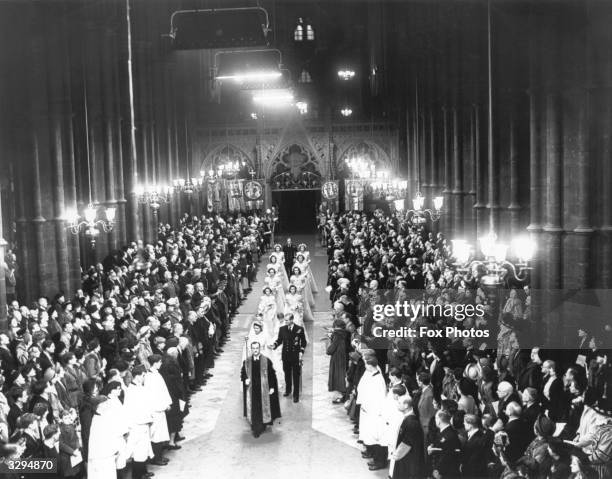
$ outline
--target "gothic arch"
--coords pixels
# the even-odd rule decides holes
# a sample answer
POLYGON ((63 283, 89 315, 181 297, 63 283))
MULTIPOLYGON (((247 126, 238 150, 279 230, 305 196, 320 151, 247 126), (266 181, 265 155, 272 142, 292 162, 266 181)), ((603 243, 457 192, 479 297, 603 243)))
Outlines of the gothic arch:
POLYGON ((273 189, 320 188, 322 176, 318 158, 311 149, 299 142, 290 142, 279 148, 267 167, 266 172, 266 176, 269 180, 273 189))
POLYGON ((370 140, 357 140, 353 139, 342 144, 337 145, 337 168, 339 173, 345 169, 345 158, 350 158, 356 156, 366 157, 376 165, 377 170, 386 170, 393 173, 393 164, 387 153, 384 150, 377 142, 370 140))
POLYGON ((255 162, 251 155, 247 154, 242 148, 230 143, 225 143, 223 144, 217 145, 210 149, 200 166, 200 171, 205 171, 207 174, 210 169, 216 170, 217 166, 228 161, 238 161, 248 171, 255 168, 255 162))

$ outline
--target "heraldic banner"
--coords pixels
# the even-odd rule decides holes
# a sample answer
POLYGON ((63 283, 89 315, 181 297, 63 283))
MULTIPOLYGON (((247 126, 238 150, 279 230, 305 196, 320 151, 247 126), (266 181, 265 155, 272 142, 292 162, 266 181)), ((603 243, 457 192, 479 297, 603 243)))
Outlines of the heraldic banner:
POLYGON ((334 212, 338 211, 339 189, 338 180, 330 180, 324 182, 321 189, 321 192, 323 200, 322 205, 324 208, 334 212))
POLYGON ((364 207, 364 180, 345 180, 345 208, 348 210, 362 211, 364 207))
POLYGON ((216 180, 209 180, 206 184, 206 209, 208 213, 220 213, 224 211, 222 198, 223 199, 222 191, 223 189, 222 181, 216 180))
POLYGON ((244 200, 247 210, 259 210, 263 208, 264 201, 265 185, 264 180, 256 179, 251 179, 244 182, 243 192, 244 196, 244 200))

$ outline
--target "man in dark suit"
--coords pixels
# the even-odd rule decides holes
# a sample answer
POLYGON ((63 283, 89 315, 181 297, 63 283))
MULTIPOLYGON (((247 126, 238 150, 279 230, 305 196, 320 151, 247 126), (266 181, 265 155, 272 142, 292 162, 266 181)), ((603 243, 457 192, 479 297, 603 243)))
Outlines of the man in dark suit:
POLYGON ((525 388, 530 387, 540 390, 542 386, 542 361, 539 354, 541 350, 537 347, 532 349, 531 354, 531 360, 523 370, 516 373, 518 390, 522 392, 525 388))
POLYGON ((518 403, 513 401, 508 404, 505 411, 508 418, 508 421, 504 427, 504 431, 508 437, 508 443, 505 448, 504 452, 507 460, 511 463, 513 463, 519 459, 523 454, 528 445, 529 439, 529 435, 527 434, 525 422, 521 419, 522 409, 518 403))
POLYGON ((461 444, 458 435, 451 425, 451 416, 447 411, 439 410, 435 416, 435 422, 437 427, 440 431, 437 438, 428 448, 428 454, 434 454, 433 462, 434 477, 436 477, 435 471, 443 478, 460 476, 460 460, 461 444))
POLYGON ((430 383, 431 377, 428 372, 421 372, 417 377, 417 383, 420 389, 420 393, 417 405, 418 415, 420 422, 424 432, 424 436, 428 438, 430 420, 435 415, 435 409, 433 403, 434 396, 432 387, 430 383))
POLYGON ((53 368, 55 365, 54 355, 55 351, 55 343, 50 339, 44 339, 42 346, 43 350, 39 360, 40 365, 43 372, 50 368, 53 368))
POLYGON ((464 418, 464 424, 467 434, 467 440, 463 448, 463 453, 462 457, 461 470, 463 477, 470 478, 486 478, 488 473, 487 468, 488 456, 487 451, 491 450, 490 444, 487 448, 487 440, 481 428, 480 420, 477 415, 467 414, 464 418))
POLYGON ((506 381, 503 381, 498 384, 497 393, 499 400, 497 412, 497 418, 496 429, 499 430, 507 423, 508 417, 506 414, 506 408, 509 403, 514 402, 520 404, 521 400, 519 394, 515 391, 513 385, 506 381))
POLYGON ((291 276, 291 271, 297 251, 296 246, 292 244, 291 238, 287 238, 286 245, 282 248, 284 255, 284 263, 286 271, 288 276, 291 276))
POLYGON ((283 364, 283 368, 285 377, 286 387, 284 397, 290 396, 293 388, 293 402, 297 403, 299 400, 299 385, 303 353, 307 344, 305 333, 303 328, 293 323, 293 315, 289 314, 284 317, 288 323, 280 328, 277 339, 271 347, 275 349, 282 344, 282 353, 281 357, 283 364))
POLYGON ((544 380, 542 388, 542 401, 544 410, 548 410, 548 417, 555 422, 561 422, 565 415, 566 411, 569 407, 569 401, 565 393, 563 383, 561 378, 557 377, 556 364, 553 360, 545 360, 542 366, 542 371, 544 375, 544 380))
POLYGON ((522 418, 526 425, 526 431, 531 441, 535 436, 534 429, 534 425, 537 419, 543 411, 539 403, 539 396, 537 390, 534 388, 528 387, 523 390, 522 395, 523 409, 522 418))

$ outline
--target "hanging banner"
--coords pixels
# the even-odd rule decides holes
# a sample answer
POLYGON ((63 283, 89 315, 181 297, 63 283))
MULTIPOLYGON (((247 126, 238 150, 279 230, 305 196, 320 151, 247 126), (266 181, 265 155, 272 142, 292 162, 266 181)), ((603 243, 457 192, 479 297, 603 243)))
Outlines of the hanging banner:
POLYGON ((265 188, 263 180, 252 180, 254 179, 245 181, 243 190, 244 192, 244 197, 245 205, 247 210, 254 210, 263 208, 264 198, 264 188, 265 188))
POLYGON ((364 206, 364 182, 361 180, 345 180, 345 205, 347 210, 354 210, 359 211, 363 210, 364 206))
POLYGON ((214 202, 213 198, 214 192, 214 181, 208 181, 206 184, 206 209, 208 213, 212 213, 214 208, 214 202))
POLYGON ((321 192, 324 199, 329 201, 330 200, 334 200, 338 198, 338 191, 339 193, 338 185, 338 181, 326 181, 322 186, 321 192))
POLYGON ((225 209, 223 202, 223 186, 221 181, 214 181, 212 184, 212 193, 213 211, 217 213, 223 213, 225 209))
POLYGON ((227 180, 225 183, 227 196, 228 206, 228 210, 231 212, 235 212, 244 211, 243 186, 244 180, 227 180))

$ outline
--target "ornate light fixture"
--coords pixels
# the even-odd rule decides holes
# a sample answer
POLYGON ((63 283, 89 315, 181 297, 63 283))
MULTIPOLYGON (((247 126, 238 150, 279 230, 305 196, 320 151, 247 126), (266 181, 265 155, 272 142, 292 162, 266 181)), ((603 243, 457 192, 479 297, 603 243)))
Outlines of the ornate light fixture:
POLYGON ((492 231, 478 239, 483 260, 470 260, 473 255, 473 247, 466 240, 460 239, 452 240, 452 255, 455 260, 455 265, 460 272, 472 271, 476 267, 483 266, 486 272, 479 279, 481 285, 489 287, 498 287, 503 283, 504 273, 510 274, 512 279, 519 282, 525 282, 528 278, 528 272, 532 269, 529 264, 535 254, 536 246, 532 240, 525 236, 520 236, 512 240, 510 249, 517 262, 513 263, 506 259, 509 249, 508 244, 497 242, 497 236, 492 231))
POLYGON ((147 185, 149 186, 140 186, 135 189, 139 204, 148 205, 155 213, 161 206, 161 205, 170 201, 173 193, 173 187, 168 186, 147 185))
POLYGON ((178 178, 173 180, 174 191, 178 193, 182 192, 188 195, 190 195, 200 190, 204 184, 204 180, 202 172, 200 172, 200 178, 192 178, 190 175, 189 163, 190 164, 189 152, 190 152, 189 146, 187 122, 185 120, 185 150, 187 152, 187 178, 178 178))
POLYGON ((375 164, 371 160, 360 157, 353 157, 349 158, 345 158, 345 162, 349 169, 353 178, 368 179, 372 179, 376 178, 376 168, 375 164))
POLYGON ((371 183, 370 186, 372 192, 375 196, 382 197, 388 201, 394 201, 400 199, 402 201, 406 194, 408 183, 406 180, 394 179, 393 180, 389 179, 388 176, 382 180, 377 180, 371 183))
POLYGON ((413 224, 422 224, 426 222, 428 217, 433 222, 437 221, 441 218, 443 204, 444 200, 443 196, 437 196, 433 198, 433 209, 424 209, 425 201, 425 197, 419 192, 417 192, 415 197, 412 199, 413 209, 409 209, 406 213, 406 217, 411 219, 413 224))
POLYGON ((308 113, 308 103, 303 101, 299 101, 295 103, 298 110, 301 115, 304 115, 308 113))
POLYGON ((182 192, 188 195, 192 194, 199 191, 202 187, 204 183, 204 179, 201 175, 199 178, 186 178, 188 179, 181 178, 175 179, 173 182, 174 190, 177 192, 182 192))
POLYGON ((347 106, 344 106, 340 111, 341 115, 345 117, 347 117, 351 116, 353 112, 351 108, 347 106))
POLYGON ((99 235, 101 229, 105 232, 109 232, 113 230, 116 211, 115 207, 108 207, 104 209, 104 213, 105 219, 98 219, 97 215, 98 211, 96 205, 90 202, 85 209, 81 218, 76 209, 71 209, 66 212, 65 216, 68 223, 68 227, 73 234, 78 235, 82 229, 86 235, 90 237, 91 245, 95 246, 96 237, 99 235))
POLYGON ((104 208, 103 213, 104 219, 98 219, 98 209, 92 198, 91 170, 90 163, 90 149, 88 119, 87 90, 86 78, 84 80, 84 105, 85 123, 86 145, 86 159, 88 183, 89 202, 83 213, 83 217, 80 216, 76 208, 67 210, 64 216, 67 221, 67 226, 74 235, 78 235, 82 229, 90 239, 92 248, 95 247, 96 238, 99 234, 101 229, 105 232, 109 232, 113 230, 116 211, 116 207, 110 207, 104 208))
POLYGON ((339 78, 345 81, 347 81, 351 79, 355 76, 355 70, 345 69, 343 70, 339 70, 337 73, 339 78))

